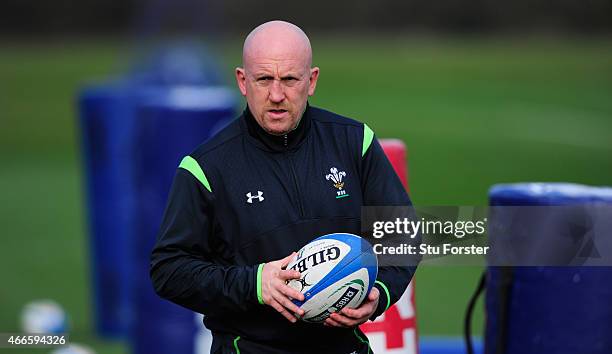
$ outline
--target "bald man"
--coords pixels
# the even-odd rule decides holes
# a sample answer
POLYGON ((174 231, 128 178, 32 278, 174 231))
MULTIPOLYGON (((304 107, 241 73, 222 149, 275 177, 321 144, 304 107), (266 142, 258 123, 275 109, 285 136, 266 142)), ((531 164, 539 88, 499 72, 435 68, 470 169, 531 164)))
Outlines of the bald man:
POLYGON ((305 110, 308 97, 313 95, 315 90, 319 72, 319 68, 311 68, 312 60, 312 52, 309 40, 302 30, 296 26, 282 21, 272 21, 259 26, 248 35, 243 45, 243 68, 236 68, 236 79, 241 92, 246 98, 250 111, 257 122, 265 131, 273 135, 280 136, 288 133, 296 128, 305 110))
POLYGON ((174 180, 157 242, 151 257, 151 276, 155 290, 162 297, 204 315, 204 323, 213 333, 212 353, 370 353, 367 337, 356 326, 380 315, 402 296, 417 267, 381 267, 375 285, 364 302, 356 309, 343 308, 340 312, 329 315, 324 324, 312 324, 297 320, 304 314, 290 299, 304 300, 303 294, 286 285, 287 280, 300 279, 304 274, 285 268, 297 250, 318 236, 335 232, 360 233, 361 207, 365 205, 411 205, 409 198, 368 125, 309 105, 308 97, 314 95, 320 69, 312 66, 312 52, 309 39, 299 27, 283 21, 271 21, 258 26, 246 37, 243 48, 243 66, 235 70, 238 87, 248 104, 240 117, 181 161, 174 180), (334 171, 343 175, 343 184, 334 183, 325 177, 334 171))

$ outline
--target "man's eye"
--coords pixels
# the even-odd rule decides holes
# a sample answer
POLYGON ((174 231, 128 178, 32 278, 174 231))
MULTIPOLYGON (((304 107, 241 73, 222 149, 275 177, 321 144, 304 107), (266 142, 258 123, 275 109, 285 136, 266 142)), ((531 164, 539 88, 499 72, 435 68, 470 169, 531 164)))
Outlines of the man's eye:
POLYGON ((256 80, 258 81, 265 81, 272 80, 272 77, 261 77, 256 80))
POLYGON ((294 77, 287 77, 282 79, 284 81, 294 81, 298 79, 294 77))

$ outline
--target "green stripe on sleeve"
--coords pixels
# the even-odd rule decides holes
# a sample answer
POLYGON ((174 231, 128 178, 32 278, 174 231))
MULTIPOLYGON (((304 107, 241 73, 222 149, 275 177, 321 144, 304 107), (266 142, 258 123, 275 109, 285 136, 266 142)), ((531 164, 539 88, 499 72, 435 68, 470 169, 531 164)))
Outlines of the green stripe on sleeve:
POLYGON ((236 354, 240 354, 240 350, 238 346, 238 341, 239 341, 241 337, 239 336, 238 336, 234 339, 233 343, 236 353, 236 354))
POLYGON ((388 289, 386 285, 381 281, 380 280, 376 280, 375 283, 382 287, 387 297, 387 303, 386 307, 384 311, 385 311, 389 308, 391 303, 390 294, 388 289))
POLYGON ((358 333, 357 328, 355 328, 354 331, 355 336, 357 337, 359 341, 365 344, 367 344, 368 348, 368 354, 371 353, 369 342, 367 339, 363 339, 358 333))
POLYGON ((364 156, 373 141, 374 133, 367 124, 364 123, 364 131, 362 149, 362 157, 364 156))
POLYGON ((257 273, 256 289, 258 302, 263 305, 264 303, 262 295, 262 273, 264 265, 264 263, 263 263, 258 266, 257 273))
POLYGON ((185 156, 180 163, 179 168, 182 168, 190 172, 195 178, 201 182, 208 191, 212 193, 212 191, 209 182, 197 161, 190 156, 185 156))

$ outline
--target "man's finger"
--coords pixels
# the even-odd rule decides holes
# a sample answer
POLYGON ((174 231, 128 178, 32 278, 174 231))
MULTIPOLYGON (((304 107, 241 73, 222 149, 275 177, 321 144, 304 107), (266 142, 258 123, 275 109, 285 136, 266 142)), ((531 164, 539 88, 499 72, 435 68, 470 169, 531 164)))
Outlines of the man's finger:
POLYGON ((281 293, 282 292, 277 292, 274 297, 277 302, 281 304, 284 308, 288 310, 292 313, 297 313, 301 315, 305 312, 301 309, 281 293))
POLYGON ((305 300, 304 299, 304 295, 298 291, 291 287, 284 284, 282 284, 278 286, 278 290, 287 297, 301 301, 305 300))
POLYGON ((361 319, 366 316, 370 312, 371 308, 365 308, 364 310, 363 306, 357 309, 349 308, 345 308, 341 310, 341 313, 345 316, 354 319, 361 319))
POLYGON ((337 313, 333 313, 330 317, 334 321, 346 327, 352 327, 356 325, 356 321, 341 314, 337 313))
POLYGON ((380 293, 378 289, 374 287, 373 287, 368 296, 368 300, 373 301, 374 301, 379 298, 380 293))
POLYGON ((334 319, 330 317, 326 319, 325 322, 326 323, 330 326, 337 327, 345 328, 346 326, 334 320, 334 319))
POLYGON ((284 258, 280 260, 280 266, 281 268, 285 268, 289 263, 291 260, 296 254, 296 252, 292 252, 291 254, 284 258))
POLYGON ((273 307, 277 312, 281 313, 283 310, 283 309, 282 305, 281 305, 273 299, 272 298, 269 302, 269 306, 273 307))
POLYGON ((273 299, 270 305, 275 309, 288 320, 293 323, 297 322, 297 318, 294 316, 284 307, 277 301, 273 299))
POLYGON ((294 279, 298 279, 301 277, 301 273, 295 270, 280 270, 278 274, 278 276, 280 279, 287 280, 294 279))

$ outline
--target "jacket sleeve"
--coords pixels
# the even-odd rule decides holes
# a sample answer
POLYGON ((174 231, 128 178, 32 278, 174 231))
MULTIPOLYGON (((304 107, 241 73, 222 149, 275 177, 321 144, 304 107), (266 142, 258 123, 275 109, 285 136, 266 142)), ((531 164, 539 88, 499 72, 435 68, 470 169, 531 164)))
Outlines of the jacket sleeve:
MULTIPOLYGON (((387 158, 381 146, 368 126, 364 124, 364 145, 362 151, 362 190, 364 198, 363 206, 412 206, 411 201, 404 187, 387 158), (367 138, 369 129, 370 139, 367 138)), ((380 294, 378 306, 370 319, 373 320, 384 312, 401 297, 416 272, 418 260, 411 259, 400 263, 394 261, 392 266, 388 264, 380 266, 376 282, 374 286, 378 288, 380 294)), ((420 237, 416 237, 412 242, 419 242, 420 237)))
MULTIPOLYGON (((250 307, 257 304, 257 278, 262 265, 245 266, 223 265, 218 262, 212 262, 216 243, 212 236, 213 223, 212 192, 209 185, 205 186, 196 174, 180 167, 176 172, 157 240, 151 255, 150 275, 155 291, 159 296, 191 310, 207 315, 223 314, 229 311, 236 312, 245 311, 250 307)), ((200 167, 192 160, 196 167, 200 167)))

